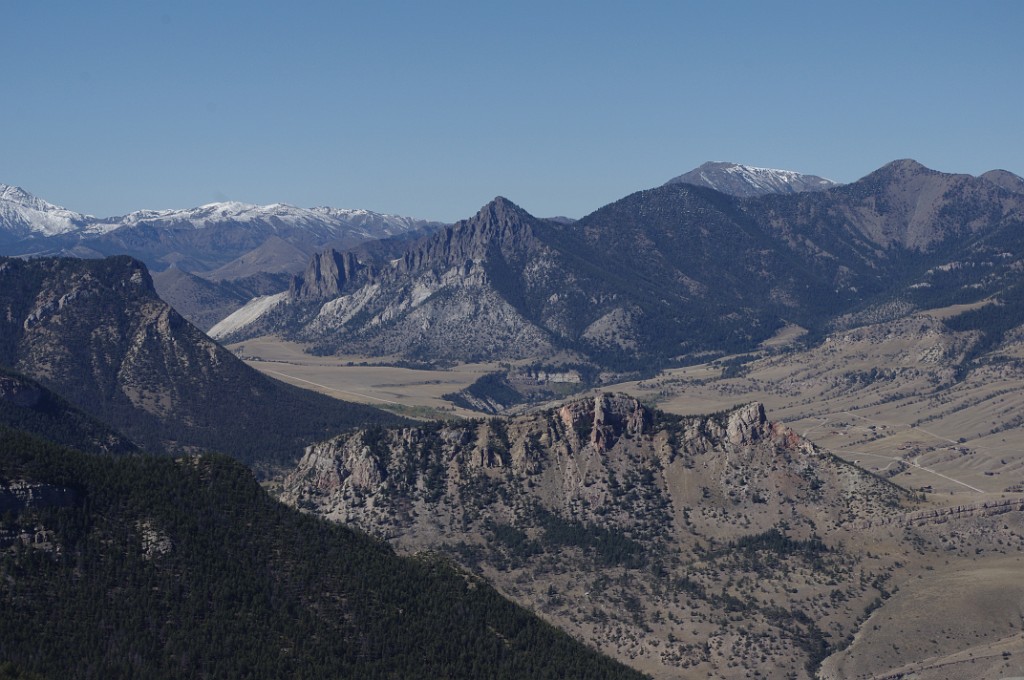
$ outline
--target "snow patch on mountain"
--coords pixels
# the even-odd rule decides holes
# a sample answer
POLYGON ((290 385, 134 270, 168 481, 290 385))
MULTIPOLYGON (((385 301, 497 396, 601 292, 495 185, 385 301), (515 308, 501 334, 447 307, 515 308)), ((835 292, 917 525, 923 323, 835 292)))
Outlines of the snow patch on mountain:
POLYGON ((45 237, 66 234, 88 237, 99 236, 120 229, 148 226, 162 228, 199 230, 226 224, 254 224, 275 231, 282 229, 304 229, 325 237, 358 236, 366 239, 396 236, 431 224, 425 220, 369 211, 321 207, 306 209, 282 203, 258 205, 232 201, 211 203, 189 209, 140 210, 121 216, 99 218, 75 212, 47 202, 18 187, 0 184, 0 234, 7 233, 19 238, 45 237))
POLYGON ((231 201, 206 204, 195 208, 180 210, 145 210, 133 212, 121 218, 117 227, 134 227, 142 225, 190 225, 197 230, 224 223, 243 223, 260 222, 278 226, 301 227, 338 233, 362 230, 365 236, 376 236, 382 231, 387 235, 393 235, 414 229, 424 224, 423 220, 371 212, 366 210, 351 210, 323 207, 307 209, 281 203, 257 205, 231 201))
MULTIPOLYGON (((808 180, 808 176, 794 171, 742 165, 735 165, 724 170, 726 172, 743 180, 751 185, 768 193, 785 193, 787 188, 792 188, 796 191, 804 190, 808 180)), ((824 187, 835 185, 833 181, 823 178, 818 178, 811 181, 811 183, 824 187)))

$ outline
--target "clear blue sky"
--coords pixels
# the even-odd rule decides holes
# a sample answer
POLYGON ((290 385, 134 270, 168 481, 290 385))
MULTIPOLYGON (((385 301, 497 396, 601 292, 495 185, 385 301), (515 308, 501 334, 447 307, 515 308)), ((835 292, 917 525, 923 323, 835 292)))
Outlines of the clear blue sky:
POLYGON ((467 217, 496 195, 506 196, 538 216, 580 216, 638 189, 655 186, 710 159, 803 171, 849 182, 896 158, 910 157, 938 170, 976 174, 996 167, 1024 173, 1024 2, 874 2, 526 2, 249 2, 0 0, 0 125, 0 179, 74 210, 107 216, 144 208, 188 207, 217 200, 361 208, 445 220, 467 217))

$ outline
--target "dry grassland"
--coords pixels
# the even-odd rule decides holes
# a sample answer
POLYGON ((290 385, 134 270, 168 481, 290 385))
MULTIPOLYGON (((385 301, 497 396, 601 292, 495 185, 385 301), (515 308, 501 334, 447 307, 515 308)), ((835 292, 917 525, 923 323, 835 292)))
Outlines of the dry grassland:
POLYGON ((881 608, 875 611, 861 628, 850 647, 827 660, 823 666, 821 676, 826 679, 908 677, 923 680, 1005 678, 1020 674, 1024 663, 1024 578, 1024 558, 1019 555, 990 557, 944 569, 927 570, 918 578, 911 579, 881 608))
POLYGON ((450 370, 419 370, 386 365, 390 360, 385 357, 337 356, 320 357, 305 353, 302 345, 270 337, 264 337, 227 346, 228 348, 254 368, 270 376, 291 384, 345 400, 369 404, 411 417, 430 418, 470 417, 478 414, 455 407, 441 396, 465 388, 482 375, 497 370, 497 364, 463 365, 450 370))
MULTIPOLYGON (((807 351, 776 354, 747 363, 739 377, 723 378, 722 362, 665 371, 654 379, 618 384, 604 389, 630 393, 671 413, 690 414, 711 412, 754 400, 764 402, 771 418, 781 420, 822 447, 907 487, 960 497, 1003 492, 1024 482, 1024 372, 1012 362, 996 363, 973 371, 964 382, 954 380, 954 361, 967 345, 969 338, 946 331, 937 318, 950 310, 920 315, 894 322, 844 332, 807 351)), ((1001 351, 1001 358, 1024 354, 1024 342, 1017 341, 1001 351)))

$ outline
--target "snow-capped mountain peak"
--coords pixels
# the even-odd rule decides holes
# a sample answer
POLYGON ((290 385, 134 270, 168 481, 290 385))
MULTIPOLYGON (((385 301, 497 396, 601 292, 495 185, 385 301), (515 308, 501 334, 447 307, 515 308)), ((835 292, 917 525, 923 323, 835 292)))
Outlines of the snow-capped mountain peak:
POLYGON ((77 231, 84 225, 95 218, 47 202, 16 186, 0 184, 0 232, 6 232, 16 237, 43 236, 52 236, 77 231))
POLYGON ((7 202, 16 203, 22 205, 43 204, 44 202, 30 194, 20 187, 3 184, 0 184, 0 200, 7 202))
POLYGON ((735 196, 744 197, 771 194, 787 194, 828 189, 839 184, 831 180, 814 175, 803 174, 795 171, 766 168, 726 162, 708 162, 693 170, 670 180, 667 184, 688 184, 707 187, 735 196))

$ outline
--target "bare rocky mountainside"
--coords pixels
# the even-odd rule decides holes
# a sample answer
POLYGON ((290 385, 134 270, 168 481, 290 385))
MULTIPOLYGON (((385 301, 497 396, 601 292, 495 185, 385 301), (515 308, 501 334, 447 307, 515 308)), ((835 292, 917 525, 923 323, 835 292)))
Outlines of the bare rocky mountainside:
MULTIPOLYGON (((796 261, 780 262, 789 256, 772 252, 766 236, 739 218, 734 201, 710 190, 681 185, 654 190, 670 207, 648 224, 634 221, 646 198, 637 194, 570 225, 536 219, 504 198, 495 199, 471 219, 446 228, 382 267, 368 266, 346 254, 319 255, 283 302, 249 323, 231 324, 230 318, 213 330, 216 337, 234 339, 275 331, 312 343, 317 351, 397 354, 411 358, 448 361, 541 358, 564 352, 578 360, 630 367, 716 346, 741 347, 771 332, 782 309, 794 310, 793 301, 811 285, 796 261), (769 286, 755 284, 765 264, 788 273, 769 286), (678 220, 690 212, 704 215, 701 227, 681 225, 678 220), (735 244, 742 244, 743 254, 733 253, 735 244)), ((238 318, 247 319, 244 307, 238 318)))
POLYGON ((994 170, 984 173, 981 177, 1005 189, 1015 193, 1024 193, 1024 178, 1005 170, 994 170))
POLYGON ((156 295, 145 265, 126 256, 98 260, 68 258, 0 259, 0 364, 29 376, 92 416, 117 428, 149 451, 207 448, 219 450, 254 464, 281 464, 297 457, 304 444, 350 426, 372 422, 394 422, 395 418, 373 408, 338 401, 280 383, 253 370, 196 329, 156 295))
POLYGON ((967 560, 977 550, 998 549, 1004 539, 1019 547, 1020 534, 1005 526, 1003 512, 1019 510, 1022 499, 1006 508, 981 509, 968 527, 962 518, 917 511, 917 496, 815 447, 782 424, 770 422, 762 406, 755 403, 715 415, 683 418, 648 409, 628 396, 606 395, 515 418, 440 423, 412 428, 365 429, 312 446, 283 484, 283 499, 300 508, 383 536, 403 552, 440 551, 489 579, 500 590, 576 636, 657 677, 812 677, 821 661, 847 645, 867 616, 891 596, 924 555, 967 560))
POLYGON ((532 360, 544 365, 626 371, 690 362, 711 353, 747 352, 791 323, 810 330, 809 340, 823 337, 845 315, 898 302, 908 311, 1010 295, 1021 280, 1024 195, 1013 190, 1009 173, 993 172, 981 177, 934 172, 909 159, 892 163, 856 182, 821 190, 740 198, 681 182, 635 193, 572 223, 539 220, 504 198, 497 198, 472 218, 442 230, 390 260, 368 259, 352 252, 324 252, 314 257, 286 295, 258 299, 212 329, 214 336, 231 342, 270 333, 307 343, 319 354, 366 354, 436 362, 532 360))

